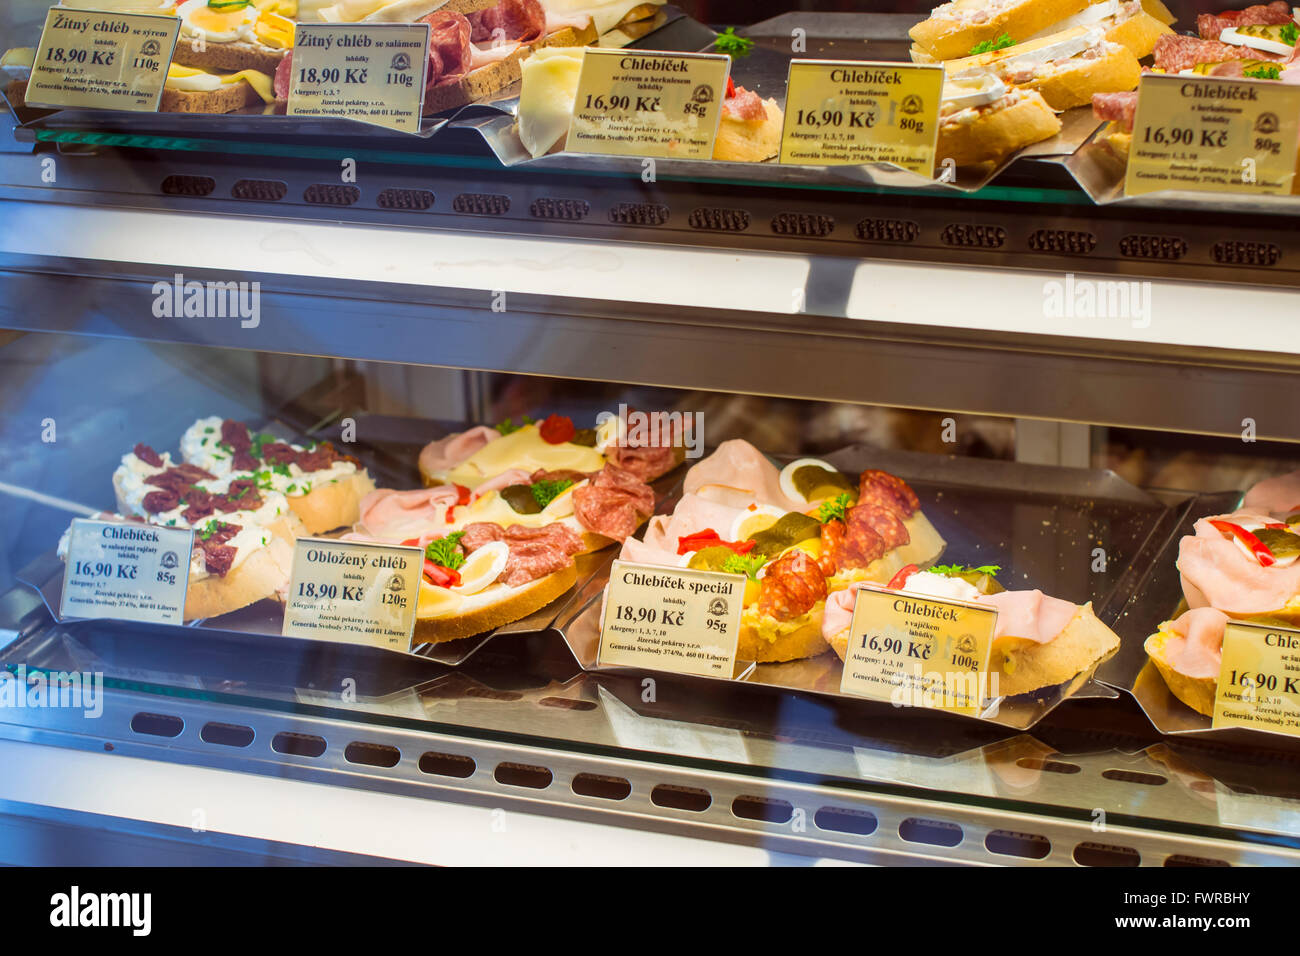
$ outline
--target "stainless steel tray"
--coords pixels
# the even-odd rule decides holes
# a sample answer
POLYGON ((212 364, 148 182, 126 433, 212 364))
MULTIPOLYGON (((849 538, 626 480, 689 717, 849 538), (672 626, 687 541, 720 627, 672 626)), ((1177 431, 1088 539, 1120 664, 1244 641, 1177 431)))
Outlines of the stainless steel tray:
MULTIPOLYGON (((1099 618, 1111 627, 1127 603, 1131 582, 1144 578, 1155 555, 1161 553, 1186 503, 1175 496, 1164 500, 1133 487, 1111 472, 903 452, 887 452, 856 444, 824 457, 847 474, 875 466, 900 475, 916 489, 925 513, 948 543, 944 562, 1001 565, 1000 580, 1011 589, 1034 588, 1076 602, 1091 601, 1099 618), (1104 552, 1104 569, 1096 572, 1098 547, 1104 552)), ((1066 684, 1003 700, 993 718, 961 718, 1016 729, 1030 728, 1069 697, 1115 697, 1115 692, 1085 671, 1066 684)), ((830 653, 809 660, 744 667, 735 682, 838 697, 842 663, 830 653)), ((601 600, 608 573, 608 566, 584 584, 570 614, 562 614, 556 624, 584 669, 605 670, 597 665, 601 600)), ((864 699, 846 698, 875 716, 898 715, 892 706, 864 699)))

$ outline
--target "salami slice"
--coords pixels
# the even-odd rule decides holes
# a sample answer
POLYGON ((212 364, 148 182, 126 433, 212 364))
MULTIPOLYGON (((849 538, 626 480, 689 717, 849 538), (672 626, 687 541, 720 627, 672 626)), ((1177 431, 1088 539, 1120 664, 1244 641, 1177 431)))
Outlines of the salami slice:
POLYGON ((1176 34, 1165 34, 1157 40, 1154 49, 1154 65, 1170 73, 1177 73, 1200 64, 1220 63, 1239 59, 1284 60, 1282 55, 1256 49, 1176 34))
POLYGON ((862 534, 864 529, 868 529, 882 540, 889 550, 909 543, 910 535, 902 520, 896 512, 885 508, 871 505, 858 505, 848 510, 846 515, 848 534, 851 539, 855 534, 862 534))
POLYGON ((430 24, 430 57, 429 68, 426 78, 426 86, 433 86, 439 83, 457 79, 468 71, 471 58, 470 41, 472 29, 468 19, 458 12, 442 10, 429 14, 418 21, 430 24))
POLYGON ((670 471, 678 463, 673 447, 645 446, 634 447, 613 445, 608 448, 606 453, 612 463, 636 476, 643 481, 652 481, 670 471))
POLYGON ((1272 3, 1253 5, 1238 11, 1228 11, 1218 14, 1200 14, 1197 18, 1197 31, 1201 39, 1218 40, 1223 29, 1252 25, 1279 25, 1291 22, 1293 17, 1290 5, 1282 0, 1276 0, 1272 3))
POLYGON ((883 471, 871 469, 862 472, 860 479, 859 505, 874 505, 893 512, 905 519, 911 517, 919 507, 919 500, 911 488, 902 479, 883 471))
POLYGON ((573 490, 574 513, 580 524, 585 530, 620 541, 626 540, 646 518, 654 513, 654 494, 652 489, 633 473, 612 464, 608 464, 586 486, 573 490))
POLYGON ((768 566, 761 583, 758 605, 760 613, 774 618, 779 621, 787 621, 806 613, 820 600, 824 600, 828 594, 825 575, 817 561, 804 551, 792 550, 768 566))
POLYGON ((496 6, 472 15, 472 38, 475 43, 516 41, 522 43, 530 43, 542 37, 546 26, 546 13, 539 0, 502 0, 496 6))
POLYGON ((1113 122, 1125 131, 1132 131, 1137 102, 1137 91, 1113 93, 1097 93, 1092 96, 1092 105, 1094 114, 1099 120, 1113 122))
POLYGON ((840 570, 865 567, 884 555, 888 548, 883 538, 868 524, 860 521, 851 525, 835 519, 823 525, 821 531, 823 551, 822 565, 826 574, 831 575, 840 570))

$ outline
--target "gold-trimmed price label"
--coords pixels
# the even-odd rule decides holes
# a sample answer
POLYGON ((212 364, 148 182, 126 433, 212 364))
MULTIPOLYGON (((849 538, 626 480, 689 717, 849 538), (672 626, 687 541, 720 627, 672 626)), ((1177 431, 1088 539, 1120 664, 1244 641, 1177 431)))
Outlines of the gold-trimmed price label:
POLYGON ((60 6, 49 9, 24 98, 29 105, 53 108, 88 108, 146 112, 158 111, 171 59, 180 30, 180 21, 176 17, 147 14, 130 14, 72 9, 60 6))
POLYGON ((281 635, 363 645, 406 651, 410 649, 415 623, 424 556, 419 548, 316 538, 298 538, 296 544, 290 585, 281 635))
POLYGON ((193 543, 193 529, 170 528, 131 522, 112 522, 77 518, 71 522, 60 606, 60 618, 112 619, 181 625, 187 591, 193 543))
POLYGON ((997 695, 996 687, 989 687, 988 663, 997 617, 996 609, 976 604, 911 595, 900 591, 861 585, 857 592, 842 676, 841 693, 890 702, 898 706, 918 706, 975 716, 982 712, 986 700, 997 695))
POLYGON ((1165 190, 1254 194, 1288 194, 1292 192, 1300 124, 1300 87, 1269 80, 1243 80, 1193 76, 1145 74, 1141 79, 1124 190, 1130 196, 1165 190))
POLYGON ((1234 622, 1225 626, 1221 668, 1215 698, 1212 727, 1242 727, 1294 736, 1300 735, 1300 631, 1286 628, 1234 622))
POLYGON ((602 622, 598 662, 603 666, 621 666, 730 679, 734 673, 746 577, 740 575, 615 561, 612 566, 602 622))
POLYGON ((287 114, 325 116, 350 119, 409 133, 420 132, 429 46, 429 23, 402 24, 335 24, 299 23, 296 30, 287 114))
POLYGON ((663 158, 711 159, 730 69, 730 58, 724 55, 588 49, 584 56, 565 150, 570 152, 663 158))
POLYGON ((782 163, 813 165, 838 165, 886 162, 930 177, 933 173, 944 71, 941 65, 918 65, 868 61, 791 60, 789 67, 785 114, 780 157, 782 163))

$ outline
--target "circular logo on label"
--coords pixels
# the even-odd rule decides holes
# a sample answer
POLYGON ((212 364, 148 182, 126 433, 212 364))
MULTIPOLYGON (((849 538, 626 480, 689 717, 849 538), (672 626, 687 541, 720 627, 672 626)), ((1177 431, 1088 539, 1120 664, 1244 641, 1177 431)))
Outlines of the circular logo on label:
POLYGON ((692 94, 692 101, 696 103, 703 104, 709 103, 713 101, 714 95, 712 87, 702 84, 696 87, 692 94))
POLYGON ((159 41, 155 39, 149 39, 141 46, 141 54, 145 56, 154 56, 160 54, 161 50, 159 41))
POLYGON ((178 557, 176 553, 172 551, 166 551, 161 557, 161 567, 165 569, 173 569, 177 567, 178 563, 178 557))
POLYGON ((404 582, 400 576, 394 574, 389 580, 386 587, 389 592, 396 593, 403 591, 406 588, 404 582))
POLYGON ((411 61, 409 55, 403 52, 398 52, 393 58, 391 68, 394 70, 404 71, 409 69, 411 65, 411 61))
POLYGON ((974 638, 970 635, 964 635, 957 640, 956 648, 958 652, 966 654, 973 653, 976 649, 976 644, 974 638))
POLYGON ((903 99, 900 109, 904 114, 913 115, 922 111, 924 107, 922 99, 918 95, 910 94, 903 99))
POLYGON ((726 615, 729 611, 729 602, 721 597, 712 599, 709 605, 708 610, 708 614, 715 616, 721 616, 726 615))
POLYGON ((1256 132, 1267 134, 1276 133, 1279 128, 1279 120, 1276 114, 1271 112, 1265 112, 1258 115, 1254 128, 1256 132))

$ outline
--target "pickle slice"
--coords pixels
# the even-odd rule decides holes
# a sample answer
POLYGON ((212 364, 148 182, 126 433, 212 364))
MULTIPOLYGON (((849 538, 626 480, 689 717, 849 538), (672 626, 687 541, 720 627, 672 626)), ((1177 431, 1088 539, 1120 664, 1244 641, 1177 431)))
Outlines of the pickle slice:
POLYGON ((735 553, 729 548, 719 545, 714 545, 699 550, 693 553, 688 563, 688 568, 700 570, 721 572, 726 561, 735 553))
POLYGON ((1293 532, 1281 529, 1262 528, 1252 532, 1269 550, 1276 558, 1286 558, 1300 554, 1300 536, 1293 532))
POLYGON ((853 492, 854 488, 847 478, 838 472, 831 472, 814 465, 805 465, 795 470, 792 476, 794 487, 810 502, 837 495, 845 491, 853 492))
POLYGON ((503 488, 500 492, 501 498, 507 502, 516 513, 523 514, 538 514, 543 510, 532 492, 531 486, 526 484, 515 484, 503 488))
POLYGON ((820 536, 821 524, 816 518, 796 512, 788 512, 768 529, 752 535, 747 539, 756 542, 752 552, 768 557, 774 557, 793 545, 805 540, 820 536))
POLYGON ((597 440, 597 432, 595 428, 578 429, 570 440, 570 443, 586 447, 595 447, 597 440))

